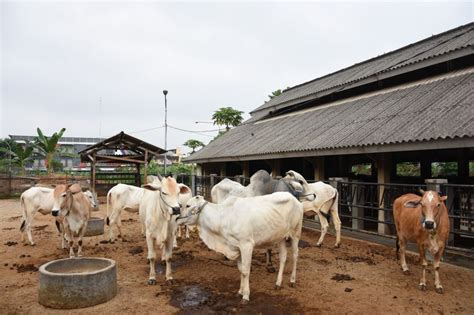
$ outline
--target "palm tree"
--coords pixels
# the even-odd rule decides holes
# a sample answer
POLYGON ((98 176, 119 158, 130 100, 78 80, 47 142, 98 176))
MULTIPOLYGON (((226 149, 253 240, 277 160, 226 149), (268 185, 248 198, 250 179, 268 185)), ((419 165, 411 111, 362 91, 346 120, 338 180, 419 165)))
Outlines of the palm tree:
POLYGON ((66 129, 62 128, 59 132, 55 132, 52 136, 48 138, 49 137, 44 136, 40 128, 37 128, 38 137, 35 138, 35 142, 36 146, 45 159, 45 164, 47 168, 47 174, 51 174, 53 170, 53 166, 52 161, 54 156, 58 149, 58 142, 61 138, 66 129))
POLYGON ((204 143, 198 140, 192 139, 188 139, 183 145, 188 147, 192 149, 192 152, 190 153, 194 153, 196 148, 199 147, 203 147, 205 146, 204 143))
POLYGON ((212 117, 213 120, 215 125, 225 125, 226 127, 226 131, 227 131, 231 128, 228 126, 236 126, 240 124, 243 120, 242 116, 243 112, 232 108, 233 107, 221 107, 219 110, 215 111, 212 117))
MULTIPOLYGON (((284 91, 280 89, 274 91, 269 95, 267 96, 271 99, 270 100, 276 97, 281 95, 284 91)), ((291 87, 287 87, 285 90, 289 89, 291 87)))
POLYGON ((33 153, 34 147, 27 140, 24 146, 18 144, 14 141, 7 139, 1 141, 6 145, 8 145, 8 148, 2 145, 0 148, 0 152, 3 153, 2 163, 8 163, 9 166, 14 165, 18 167, 21 175, 24 175, 26 170, 24 166, 33 159, 33 153))

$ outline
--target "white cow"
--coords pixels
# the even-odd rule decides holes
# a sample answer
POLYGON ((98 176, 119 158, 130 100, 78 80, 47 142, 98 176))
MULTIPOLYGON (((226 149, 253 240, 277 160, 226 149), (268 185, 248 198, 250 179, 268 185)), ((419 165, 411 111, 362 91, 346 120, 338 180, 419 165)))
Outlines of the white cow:
POLYGON ((123 236, 121 228, 121 217, 120 217, 122 210, 134 213, 138 212, 140 203, 144 195, 144 190, 143 188, 125 184, 117 184, 108 191, 107 196, 107 217, 106 222, 109 227, 109 241, 111 242, 115 240, 113 229, 114 226, 117 226, 118 232, 118 237, 122 238, 123 236))
POLYGON ((180 189, 174 178, 167 177, 162 179, 160 186, 152 184, 145 185, 144 188, 151 191, 144 194, 142 202, 140 205, 141 211, 145 216, 146 237, 148 252, 148 257, 150 265, 150 271, 148 283, 151 285, 156 284, 156 277, 155 266, 156 252, 155 250, 157 246, 162 249, 161 259, 166 261, 166 281, 172 281, 170 259, 172 255, 172 251, 174 239, 173 235, 175 231, 174 225, 176 220, 172 220, 172 215, 180 215, 179 197, 180 189))
POLYGON ((296 269, 298 253, 298 244, 301 234, 303 214, 303 205, 288 192, 278 192, 269 195, 245 198, 230 197, 222 204, 207 203, 202 196, 197 196, 190 199, 178 220, 178 224, 198 225, 200 237, 209 248, 223 254, 230 260, 238 259, 238 268, 241 273, 241 282, 239 292, 242 296, 242 302, 246 304, 249 300, 249 279, 253 249, 260 246, 267 247, 275 243, 279 243, 279 255, 280 265, 275 288, 281 288, 283 273, 287 255, 286 238, 291 237, 293 257, 293 266, 290 281, 291 286, 295 286, 296 276, 296 269))
MULTIPOLYGON (((22 193, 20 198, 20 202, 22 209, 22 220, 20 229, 21 235, 21 242, 25 241, 24 233, 26 232, 30 244, 35 246, 31 231, 31 227, 36 213, 39 212, 44 215, 50 214, 53 208, 54 199, 53 196, 53 188, 43 187, 32 187, 22 193)), ((97 201, 91 191, 86 191, 85 193, 92 207, 92 211, 98 211, 97 201)), ((59 229, 58 223, 57 221, 56 225, 59 229)))
POLYGON ((75 238, 78 237, 78 248, 77 255, 78 257, 82 256, 82 239, 85 233, 90 215, 90 202, 83 192, 75 185, 59 185, 54 188, 53 195, 54 200, 53 204, 53 208, 51 212, 53 216, 61 218, 62 226, 69 243, 69 254, 70 258, 75 257, 74 249, 73 247, 75 238))
POLYGON ((316 197, 312 202, 307 200, 303 201, 305 216, 313 216, 317 213, 321 226, 321 234, 316 246, 321 246, 329 226, 328 218, 331 218, 336 231, 336 242, 334 246, 336 248, 340 246, 341 231, 341 221, 338 214, 338 193, 337 189, 323 182, 317 182, 309 184, 307 182, 302 175, 294 171, 288 171, 286 177, 289 178, 293 178, 302 182, 305 193, 314 193, 316 197))
POLYGON ((228 178, 224 178, 224 179, 212 187, 211 192, 211 199, 213 203, 221 203, 229 196, 232 191, 235 193, 240 190, 244 190, 245 188, 246 187, 237 182, 229 179, 228 178))

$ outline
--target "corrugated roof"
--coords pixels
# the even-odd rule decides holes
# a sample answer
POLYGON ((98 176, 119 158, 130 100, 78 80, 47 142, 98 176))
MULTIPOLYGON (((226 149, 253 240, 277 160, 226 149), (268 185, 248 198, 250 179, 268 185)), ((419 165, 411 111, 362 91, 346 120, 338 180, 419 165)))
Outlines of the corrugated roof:
POLYGON ((270 154, 369 146, 453 138, 474 137, 474 99, 473 92, 474 67, 440 76, 341 100, 308 109, 254 122, 248 122, 232 129, 191 156, 187 161, 211 160, 224 158, 235 159, 240 157, 270 154))
POLYGON ((252 113, 278 106, 291 105, 298 102, 299 99, 306 98, 317 94, 327 90, 340 87, 342 89, 346 86, 375 75, 392 71, 400 68, 452 52, 473 46, 474 42, 474 23, 471 23, 434 36, 360 63, 305 83, 296 86, 284 91, 280 96, 274 98, 257 108, 252 113))

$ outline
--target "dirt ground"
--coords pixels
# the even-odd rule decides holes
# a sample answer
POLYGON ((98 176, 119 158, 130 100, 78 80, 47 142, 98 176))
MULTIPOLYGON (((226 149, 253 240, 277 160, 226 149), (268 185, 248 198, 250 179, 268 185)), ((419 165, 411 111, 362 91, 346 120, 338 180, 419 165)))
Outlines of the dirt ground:
MULTIPOLYGON (((434 289, 434 275, 431 270, 427 273, 428 291, 422 292, 418 288, 421 267, 413 265, 418 257, 409 255, 410 275, 403 275, 394 257, 395 253, 393 248, 343 237, 341 249, 333 249, 334 238, 328 235, 322 248, 314 247, 319 233, 307 230, 303 232, 299 258, 296 289, 289 286, 290 255, 284 272, 284 287, 280 290, 275 290, 276 273, 268 273, 265 268, 264 249, 258 249, 254 252, 250 283, 251 294, 249 305, 240 305, 237 294, 240 278, 235 262, 225 261, 221 255, 207 249, 196 234, 190 240, 179 240, 179 247, 174 251, 172 260, 175 282, 172 286, 165 283, 162 264, 157 264, 158 283, 155 287, 147 285, 148 269, 145 240, 141 237, 138 215, 125 213, 123 225, 126 238, 113 244, 101 243, 106 236, 89 237, 85 240, 84 256, 105 257, 116 260, 118 265, 118 295, 109 302, 89 308, 69 311, 67 313, 178 313, 191 314, 228 313, 251 314, 413 314, 474 314, 474 270, 445 264, 441 265, 440 277, 445 290, 444 295, 437 294, 434 289)), ((60 242, 55 229, 52 216, 37 214, 33 229, 36 246, 21 245, 19 230, 21 213, 18 200, 0 200, 0 302, 0 314, 28 313, 33 314, 56 313, 61 311, 45 308, 38 303, 38 274, 37 269, 40 265, 55 259, 67 257, 68 252, 60 249, 60 242)), ((101 205, 101 210, 93 216, 105 216, 105 205, 101 205)))

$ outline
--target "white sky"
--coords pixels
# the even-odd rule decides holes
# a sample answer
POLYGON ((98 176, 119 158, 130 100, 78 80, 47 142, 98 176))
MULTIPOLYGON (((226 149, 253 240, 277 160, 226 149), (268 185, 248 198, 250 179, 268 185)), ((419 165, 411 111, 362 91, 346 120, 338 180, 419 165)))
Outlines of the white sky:
MULTIPOLYGON (((473 21, 473 2, 304 2, 258 2, 217 3, 213 2, 126 2, 2 1, 0 5, 1 45, 0 138, 13 134, 35 135, 38 126, 48 135, 64 126, 67 130, 64 136, 108 137, 122 131, 164 148, 164 128, 135 132, 164 125, 164 89, 168 90, 168 125, 190 130, 212 130, 217 128, 211 124, 195 124, 195 121, 211 121, 212 113, 220 107, 231 106, 247 113, 264 103, 271 91, 304 82, 398 48, 424 38, 473 21)), ((190 137, 208 143, 216 133, 201 135, 168 129, 168 148, 180 147, 190 137)))

